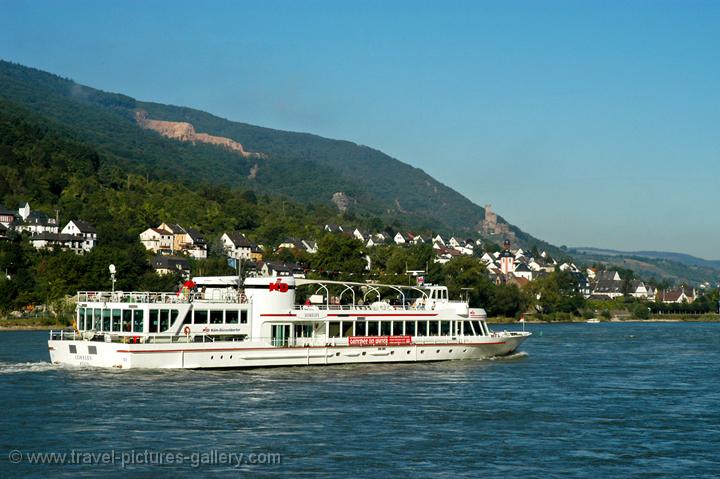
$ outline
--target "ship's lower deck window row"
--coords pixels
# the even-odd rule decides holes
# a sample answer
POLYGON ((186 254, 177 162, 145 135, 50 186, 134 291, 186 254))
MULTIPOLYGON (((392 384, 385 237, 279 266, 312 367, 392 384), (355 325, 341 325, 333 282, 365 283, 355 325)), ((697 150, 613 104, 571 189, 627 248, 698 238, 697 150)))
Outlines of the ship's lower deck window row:
POLYGON ((484 321, 450 321, 434 320, 402 321, 372 321, 360 320, 356 321, 329 321, 329 337, 372 336, 454 336, 458 335, 471 336, 489 336, 489 331, 484 321))
MULTIPOLYGON (((102 332, 127 332, 144 333, 145 310, 141 309, 82 308, 78 308, 77 327, 81 330, 94 330, 102 332)), ((248 310, 198 310, 196 311, 188 311, 183 319, 183 324, 247 324, 248 316, 248 310)), ((175 309, 158 309, 152 308, 147 311, 148 328, 147 333, 159 333, 168 331, 178 318, 180 312, 175 309)))

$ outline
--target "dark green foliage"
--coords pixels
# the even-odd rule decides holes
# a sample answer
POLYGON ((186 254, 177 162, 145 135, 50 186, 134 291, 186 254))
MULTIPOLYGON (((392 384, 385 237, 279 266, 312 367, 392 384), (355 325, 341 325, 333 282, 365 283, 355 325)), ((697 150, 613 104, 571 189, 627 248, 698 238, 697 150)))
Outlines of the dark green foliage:
POLYGON ((318 243, 318 251, 314 258, 313 265, 314 269, 331 277, 342 274, 359 275, 365 273, 367 263, 365 259, 365 253, 361 242, 349 236, 332 234, 326 234, 318 243))
POLYGON ((564 313, 579 315, 581 310, 585 305, 585 300, 582 294, 578 290, 577 280, 570 272, 558 270, 544 277, 529 283, 525 290, 526 297, 530 303, 534 305, 537 310, 543 314, 564 313))

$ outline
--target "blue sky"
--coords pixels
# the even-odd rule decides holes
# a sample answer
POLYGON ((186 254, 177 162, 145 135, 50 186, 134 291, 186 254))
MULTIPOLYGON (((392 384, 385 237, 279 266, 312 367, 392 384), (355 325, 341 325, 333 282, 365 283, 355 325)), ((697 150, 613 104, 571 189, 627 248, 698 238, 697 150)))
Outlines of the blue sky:
POLYGON ((97 88, 125 93, 136 98, 199 108, 233 120, 351 140, 380 150, 426 171, 479 204, 491 203, 499 214, 534 235, 559 245, 679 251, 718 259, 720 189, 720 2, 678 1, 460 2, 347 1, 227 2, 35 2, 3 0, 0 4, 0 58, 47 70, 97 88))

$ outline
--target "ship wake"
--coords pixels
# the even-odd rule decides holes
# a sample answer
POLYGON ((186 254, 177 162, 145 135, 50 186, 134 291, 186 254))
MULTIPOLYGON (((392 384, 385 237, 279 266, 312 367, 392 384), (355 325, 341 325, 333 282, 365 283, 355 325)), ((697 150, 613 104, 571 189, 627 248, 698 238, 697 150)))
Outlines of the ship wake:
POLYGON ((58 366, 48 362, 36 362, 14 363, 0 362, 0 374, 10 374, 32 372, 44 372, 58 369, 58 366))
POLYGON ((520 352, 515 352, 507 355, 501 356, 495 356, 489 359, 494 361, 501 360, 516 360, 523 359, 527 357, 528 357, 528 353, 523 351, 518 351, 520 352))

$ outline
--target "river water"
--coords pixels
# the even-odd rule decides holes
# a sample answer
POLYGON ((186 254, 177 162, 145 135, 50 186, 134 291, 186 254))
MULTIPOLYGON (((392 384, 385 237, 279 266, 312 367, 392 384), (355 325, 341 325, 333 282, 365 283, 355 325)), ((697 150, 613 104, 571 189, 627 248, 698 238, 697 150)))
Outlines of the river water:
POLYGON ((262 477, 286 474, 295 477, 573 477, 602 478, 639 477, 717 477, 720 472, 720 323, 604 323, 586 324, 528 325, 534 334, 514 356, 495 360, 416 364, 212 371, 127 371, 60 368, 48 363, 46 332, 0 332, 0 477, 177 477, 195 475, 215 477, 262 477), (43 459, 57 464, 36 464, 43 459))

